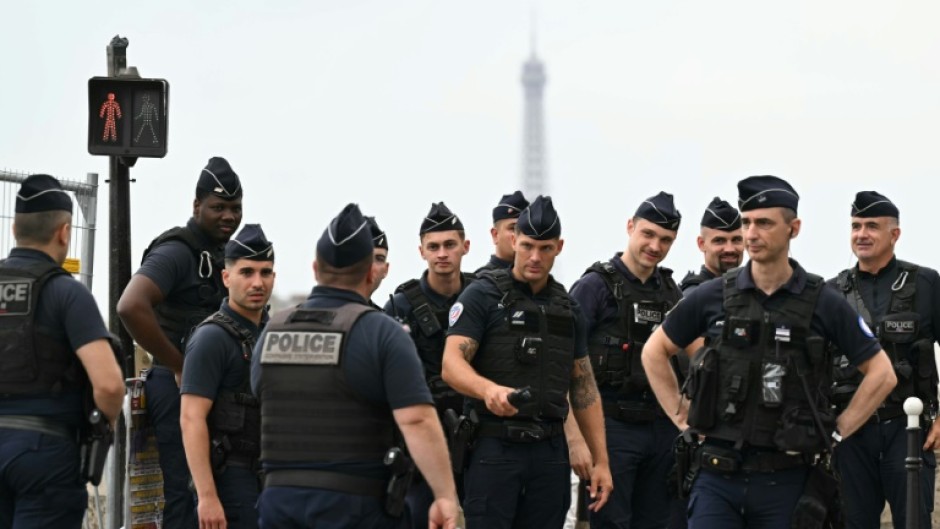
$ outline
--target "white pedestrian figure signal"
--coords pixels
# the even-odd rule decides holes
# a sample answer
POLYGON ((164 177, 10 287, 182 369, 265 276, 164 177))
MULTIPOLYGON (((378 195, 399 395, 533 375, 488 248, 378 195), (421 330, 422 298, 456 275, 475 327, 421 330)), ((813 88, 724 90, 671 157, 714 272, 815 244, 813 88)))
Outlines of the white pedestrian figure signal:
POLYGON ((141 136, 145 129, 149 129, 153 144, 159 143, 156 132, 153 126, 153 122, 159 120, 159 113, 156 105, 150 102, 150 94, 142 94, 142 103, 138 115, 134 117, 135 124, 141 120, 140 126, 135 136, 135 143, 139 142, 141 136))

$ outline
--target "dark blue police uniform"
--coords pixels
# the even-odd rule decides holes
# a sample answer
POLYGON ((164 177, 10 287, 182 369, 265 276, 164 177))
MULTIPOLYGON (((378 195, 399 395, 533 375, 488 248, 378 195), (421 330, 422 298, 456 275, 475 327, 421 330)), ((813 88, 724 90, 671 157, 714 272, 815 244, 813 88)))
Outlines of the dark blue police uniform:
MULTIPOLYGON (((398 323, 383 313, 372 311, 361 316, 345 338, 347 347, 341 368, 349 384, 363 400, 375 406, 396 409, 433 402, 413 343, 398 323)), ((383 497, 342 492, 320 488, 273 486, 265 485, 259 501, 260 526, 264 528, 309 527, 336 529, 353 527, 384 528, 406 528, 411 524, 408 513, 397 519, 385 514, 383 497)), ((304 468, 322 470, 377 480, 386 480, 389 473, 380 461, 333 462, 325 460, 320 463, 300 465, 262 460, 264 471, 304 468)), ((300 308, 337 308, 347 304, 368 304, 367 300, 348 290, 317 286, 300 308)), ((260 337, 252 359, 252 386, 257 395, 261 380, 261 354, 267 334, 266 330, 260 337)))
MULTIPOLYGON (((541 423, 544 438, 536 441, 514 438, 508 435, 487 435, 486 430, 496 430, 495 425, 514 423, 512 418, 502 419, 481 412, 479 435, 472 449, 469 466, 465 474, 464 512, 468 528, 562 527, 570 502, 570 465, 562 418, 541 423)), ((451 326, 447 334, 468 337, 481 344, 472 364, 477 367, 487 353, 486 335, 491 331, 506 326, 530 327, 534 323, 519 319, 521 315, 501 303, 504 294, 488 274, 476 281, 462 293, 451 317, 451 326)), ((587 356, 586 334, 580 308, 575 300, 570 300, 570 308, 575 360, 587 356)), ((515 293, 532 301, 544 310, 555 301, 553 294, 553 281, 535 295, 528 284, 518 281, 509 273, 515 293)))
POLYGON ((494 270, 511 268, 513 266, 513 262, 501 259, 495 255, 491 255, 489 261, 484 265, 477 269, 474 273, 478 275, 487 272, 494 270))
MULTIPOLYGON (((87 504, 86 486, 79 476, 79 450, 74 433, 84 420, 81 389, 73 388, 62 392, 6 396, 0 397, 0 528, 25 527, 80 527, 87 504), (51 424, 48 432, 3 426, 4 417, 25 416, 38 417, 51 424)), ((73 352, 89 343, 110 337, 96 303, 88 289, 65 273, 50 278, 41 290, 35 309, 35 322, 37 331, 64 345, 73 352)), ((53 259, 42 251, 15 247, 1 266, 29 270, 44 265, 55 265, 53 259)), ((84 375, 83 369, 78 364, 77 369, 84 375)))
MULTIPOLYGON (((689 503, 689 529, 734 528, 789 528, 791 515, 803 490, 808 471, 808 464, 784 465, 778 470, 768 471, 752 468, 723 472, 704 466, 693 483, 689 503)), ((810 332, 838 345, 853 365, 861 364, 879 352, 881 348, 845 301, 831 289, 823 288, 819 293, 810 321, 810 332)), ((719 339, 727 322, 725 316, 723 280, 713 280, 703 284, 674 308, 662 326, 667 337, 680 348, 684 348, 703 335, 709 340, 719 339)), ((735 287, 747 296, 752 296, 768 312, 776 310, 808 288, 808 274, 795 260, 789 260, 793 270, 791 278, 769 297, 757 288, 752 278, 749 264, 733 272, 735 287)), ((741 461, 777 461, 781 452, 743 447, 739 455, 741 461)), ((708 435, 704 443, 725 449, 733 449, 732 443, 708 435)))
POLYGON ((685 296, 690 293, 701 284, 716 277, 708 268, 703 265, 697 274, 689 272, 683 279, 678 286, 685 296))
MULTIPOLYGON (((529 205, 529 201, 525 198, 521 191, 517 190, 512 193, 503 195, 492 211, 492 219, 494 224, 494 228, 498 227, 498 223, 503 220, 514 219, 518 219, 521 214, 529 205)), ((474 272, 477 275, 495 270, 512 268, 513 264, 512 260, 503 260, 494 254, 490 256, 489 261, 474 272)))
MULTIPOLYGON (((180 393, 196 395, 215 401, 221 392, 246 393, 249 385, 250 365, 243 342, 217 324, 207 323, 198 327, 187 341, 180 393)), ((224 509, 228 527, 233 529, 258 527, 257 500, 260 492, 257 461, 246 460, 238 453, 226 457, 224 467, 220 470, 213 469, 213 475, 219 499, 224 509)), ((224 298, 220 308, 221 313, 235 322, 238 327, 249 332, 256 342, 266 319, 266 314, 260 327, 228 307, 228 298, 224 298)), ((255 443, 255 452, 260 444, 260 438, 250 440, 255 443)), ((242 446, 240 452, 250 451, 242 446)), ((229 451, 240 448, 230 446, 229 451)))
MULTIPOLYGON (((623 380, 606 380, 603 376, 605 365, 594 366, 605 411, 606 438, 614 487, 607 505, 599 511, 591 514, 591 527, 616 527, 637 529, 665 527, 671 512, 677 508, 674 496, 667 489, 667 480, 675 461, 672 451, 672 444, 679 432, 669 418, 665 416, 649 387, 624 393, 623 380)), ((617 325, 621 316, 615 296, 598 271, 588 271, 571 287, 571 296, 581 307, 589 336, 603 333, 598 330, 607 325, 617 325)), ((624 283, 622 289, 629 303, 659 300, 656 320, 647 322, 648 329, 660 322, 667 309, 677 302, 680 295, 670 275, 658 267, 644 284, 622 262, 622 252, 618 252, 608 263, 624 283)), ((636 349, 642 348, 642 342, 627 344, 636 349)), ((619 343, 610 345, 621 354, 619 343)), ((632 354, 640 355, 640 350, 630 350, 632 354)))

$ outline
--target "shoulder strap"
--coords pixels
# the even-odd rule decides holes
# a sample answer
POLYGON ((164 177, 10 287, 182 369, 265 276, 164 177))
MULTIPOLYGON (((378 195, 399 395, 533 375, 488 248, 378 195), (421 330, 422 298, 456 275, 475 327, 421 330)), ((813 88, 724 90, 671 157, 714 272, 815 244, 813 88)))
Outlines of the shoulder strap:
POLYGON ((394 293, 402 293, 406 298, 413 309, 414 309, 422 305, 430 304, 430 301, 424 293, 420 285, 420 281, 417 279, 410 279, 397 287, 394 293))

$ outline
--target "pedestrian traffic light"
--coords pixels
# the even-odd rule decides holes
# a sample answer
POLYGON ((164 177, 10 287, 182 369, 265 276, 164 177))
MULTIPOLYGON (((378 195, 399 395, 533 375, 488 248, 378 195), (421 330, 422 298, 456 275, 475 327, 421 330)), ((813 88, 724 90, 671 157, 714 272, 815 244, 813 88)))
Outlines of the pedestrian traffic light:
POLYGON ((88 83, 89 115, 88 124, 88 150, 89 154, 132 157, 164 157, 167 152, 168 106, 168 82, 162 79, 152 79, 101 77, 92 77, 88 83))

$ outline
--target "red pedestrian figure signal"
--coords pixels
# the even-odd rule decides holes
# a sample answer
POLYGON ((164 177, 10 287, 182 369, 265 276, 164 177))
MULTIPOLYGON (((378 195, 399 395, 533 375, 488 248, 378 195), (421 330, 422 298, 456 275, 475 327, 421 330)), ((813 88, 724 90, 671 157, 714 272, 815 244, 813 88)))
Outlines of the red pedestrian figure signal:
POLYGON ((100 138, 107 142, 110 135, 110 141, 117 141, 117 120, 121 118, 121 106, 118 102, 114 100, 114 93, 108 92, 108 100, 101 104, 101 110, 98 111, 98 118, 104 118, 104 135, 100 138))

